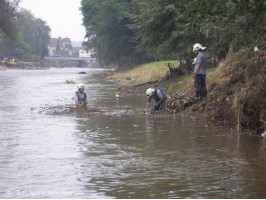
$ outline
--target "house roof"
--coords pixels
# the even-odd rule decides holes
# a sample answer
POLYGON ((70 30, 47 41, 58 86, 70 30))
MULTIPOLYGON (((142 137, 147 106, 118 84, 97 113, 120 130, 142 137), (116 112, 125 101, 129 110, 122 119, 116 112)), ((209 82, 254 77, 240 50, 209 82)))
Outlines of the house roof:
POLYGON ((70 38, 63 38, 62 40, 61 38, 61 43, 70 43, 71 45, 71 41, 70 38))
POLYGON ((71 44, 71 42, 70 38, 64 38, 58 37, 60 38, 50 38, 50 42, 49 46, 52 47, 56 47, 57 43, 58 39, 60 43, 60 46, 63 46, 64 43, 68 43, 71 44))

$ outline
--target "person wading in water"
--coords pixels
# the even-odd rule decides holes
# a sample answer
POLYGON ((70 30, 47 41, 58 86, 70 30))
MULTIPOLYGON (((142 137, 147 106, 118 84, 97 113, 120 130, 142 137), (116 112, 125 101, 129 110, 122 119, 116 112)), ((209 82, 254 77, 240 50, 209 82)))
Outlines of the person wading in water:
POLYGON ((88 104, 87 97, 86 93, 84 92, 85 88, 83 84, 81 82, 78 86, 78 90, 75 94, 75 102, 78 107, 86 106, 88 104))

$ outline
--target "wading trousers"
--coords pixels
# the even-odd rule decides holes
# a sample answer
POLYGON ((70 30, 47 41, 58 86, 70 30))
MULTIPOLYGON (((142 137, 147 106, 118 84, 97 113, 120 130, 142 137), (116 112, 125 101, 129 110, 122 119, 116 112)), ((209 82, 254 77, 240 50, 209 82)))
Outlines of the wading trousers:
POLYGON ((197 74, 194 81, 195 81, 196 95, 197 98, 205 98, 207 95, 206 80, 206 75, 202 74, 197 74))

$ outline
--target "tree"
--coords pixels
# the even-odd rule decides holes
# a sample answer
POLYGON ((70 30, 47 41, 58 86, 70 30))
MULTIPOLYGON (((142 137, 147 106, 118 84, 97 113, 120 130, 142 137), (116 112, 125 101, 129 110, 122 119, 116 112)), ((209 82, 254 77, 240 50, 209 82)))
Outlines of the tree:
POLYGON ((116 64, 121 66, 126 62, 130 62, 134 63, 134 60, 139 59, 141 54, 148 55, 149 58, 159 60, 178 59, 190 67, 192 60, 195 56, 192 51, 193 44, 200 43, 208 47, 208 53, 219 58, 224 58, 231 47, 236 50, 242 47, 255 47, 253 46, 265 47, 266 41, 265 33, 266 31, 266 2, 262 0, 166 0, 82 0, 83 23, 86 28, 87 47, 96 49, 97 54, 97 58, 107 64, 116 64))
POLYGON ((0 39, 0 49, 1 57, 7 56, 10 57, 16 57, 17 59, 21 59, 27 61, 36 61, 42 58, 48 54, 48 45, 50 37, 50 29, 48 25, 42 20, 33 16, 30 12, 25 10, 22 10, 16 14, 15 23, 14 23, 16 30, 14 38, 10 37, 7 37, 0 39))
POLYGON ((193 44, 199 41, 203 43, 207 42, 201 34, 196 34, 189 29, 188 25, 189 21, 187 20, 186 15, 187 10, 186 5, 190 2, 187 0, 181 0, 177 1, 169 0, 133 0, 133 13, 131 16, 133 23, 130 27, 136 32, 137 38, 140 42, 137 47, 138 50, 143 51, 149 56, 157 60, 167 60, 174 59, 178 60, 187 68, 191 71, 191 62, 195 55, 192 51, 193 44))
POLYGON ((255 45, 265 46, 266 18, 266 2, 262 0, 235 0, 231 1, 227 0, 202 0, 200 1, 192 1, 187 4, 187 17, 189 21, 188 27, 196 33, 202 34, 208 40, 212 41, 211 48, 215 51, 224 55, 228 51, 230 46, 233 46, 235 50, 245 46, 257 46, 255 45))
POLYGON ((25 42, 22 38, 22 34, 23 33, 19 32, 16 37, 17 37, 16 40, 9 39, 3 40, 0 44, 1 47, 4 47, 0 49, 2 54, 3 54, 3 57, 13 57, 18 58, 24 60, 28 60, 31 58, 31 54, 32 50, 30 47, 30 45, 25 42))
POLYGON ((128 26, 131 22, 129 17, 131 10, 130 0, 82 0, 81 5, 82 5, 81 10, 83 14, 83 24, 86 29, 86 36, 87 40, 84 44, 89 48, 94 48, 96 52, 96 56, 98 60, 102 63, 106 65, 110 65, 112 64, 120 66, 126 66, 130 65, 138 60, 137 54, 135 51, 136 41, 134 32, 130 30, 128 26))
POLYGON ((28 44, 29 44, 32 50, 33 54, 34 54, 42 58, 48 55, 48 46, 50 38, 50 28, 46 23, 46 22, 39 18, 35 18, 29 11, 22 9, 18 14, 18 16, 16 22, 17 26, 22 33, 23 40, 28 44))
POLYGON ((60 42, 61 41, 57 40, 56 49, 56 54, 60 54, 61 50, 60 42))
POLYGON ((3 38, 4 36, 8 37, 12 39, 15 39, 16 35, 16 27, 15 23, 16 9, 18 5, 19 1, 20 0, 0 0, 0 38, 3 38))
POLYGON ((210 53, 221 58, 225 56, 231 45, 236 49, 242 46, 253 46, 258 45, 265 46, 265 31, 266 27, 265 22, 266 15, 265 13, 266 5, 265 1, 261 0, 252 1, 252 0, 243 1, 217 0, 198 0, 194 1, 186 0, 133 0, 133 14, 131 17, 134 23, 130 26, 135 29, 139 40, 141 41, 138 47, 157 59, 178 58, 182 60, 187 60, 190 54, 192 57, 191 48, 193 44, 199 42, 208 47, 210 53))

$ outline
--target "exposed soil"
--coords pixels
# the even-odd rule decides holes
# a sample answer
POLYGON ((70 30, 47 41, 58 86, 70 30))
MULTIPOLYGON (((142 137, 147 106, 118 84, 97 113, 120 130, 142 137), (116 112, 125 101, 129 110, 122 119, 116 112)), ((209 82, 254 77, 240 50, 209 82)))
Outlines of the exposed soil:
POLYGON ((38 62, 26 62, 19 61, 15 62, 15 64, 4 63, 0 63, 0 70, 17 69, 45 69, 50 68, 50 66, 49 62, 44 61, 38 62))
MULTIPOLYGON (((114 81, 118 84, 118 90, 122 93, 144 94, 147 88, 163 88, 168 94, 168 99, 166 111, 170 113, 184 113, 193 116, 198 116, 203 117, 210 121, 215 122, 222 123, 227 126, 233 127, 240 132, 243 131, 253 134, 261 134, 265 132, 266 112, 266 68, 265 64, 266 56, 266 51, 256 53, 248 49, 244 49, 239 52, 229 54, 225 60, 221 62, 217 68, 209 70, 207 76, 208 98, 196 101, 194 91, 192 73, 181 76, 160 78, 156 81, 151 81, 147 80, 143 83, 134 83, 134 85, 122 84, 125 77, 120 74, 119 76, 109 76, 105 80, 114 81), (123 81, 119 81, 117 77, 122 77, 123 81), (114 80, 109 78, 113 77, 117 78, 114 80)), ((140 72, 139 76, 143 75, 140 72)))

